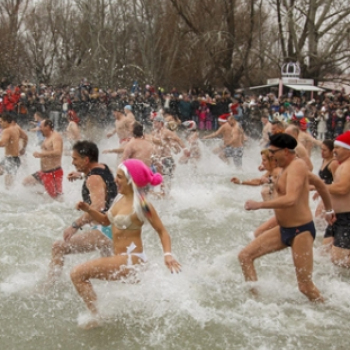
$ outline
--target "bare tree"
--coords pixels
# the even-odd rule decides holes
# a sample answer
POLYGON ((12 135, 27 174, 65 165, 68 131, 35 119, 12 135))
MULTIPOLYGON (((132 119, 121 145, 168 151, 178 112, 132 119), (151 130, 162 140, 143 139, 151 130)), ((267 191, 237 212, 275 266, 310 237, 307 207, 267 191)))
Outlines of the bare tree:
POLYGON ((0 3, 0 45, 2 53, 0 59, 0 72, 4 75, 12 79, 16 80, 20 79, 21 67, 22 58, 25 58, 25 51, 23 48, 23 43, 20 36, 20 30, 24 19, 26 15, 26 11, 28 6, 28 0, 2 0, 0 3))
POLYGON ((270 2, 275 8, 277 12, 278 28, 280 45, 283 57, 283 62, 296 61, 300 63, 302 70, 304 76, 318 80, 323 78, 330 73, 336 73, 340 74, 349 68, 349 59, 350 51, 349 42, 350 20, 350 9, 347 2, 336 0, 270 0, 270 2))

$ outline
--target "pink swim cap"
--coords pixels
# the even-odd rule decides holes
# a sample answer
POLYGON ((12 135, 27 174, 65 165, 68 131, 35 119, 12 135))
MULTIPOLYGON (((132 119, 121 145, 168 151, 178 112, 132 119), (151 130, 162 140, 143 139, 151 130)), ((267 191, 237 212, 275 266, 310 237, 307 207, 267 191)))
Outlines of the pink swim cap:
POLYGON ((133 181, 137 187, 144 187, 148 185, 156 186, 162 183, 163 179, 161 174, 157 173, 153 173, 150 168, 145 165, 141 160, 135 159, 128 159, 122 163, 127 169, 133 181))

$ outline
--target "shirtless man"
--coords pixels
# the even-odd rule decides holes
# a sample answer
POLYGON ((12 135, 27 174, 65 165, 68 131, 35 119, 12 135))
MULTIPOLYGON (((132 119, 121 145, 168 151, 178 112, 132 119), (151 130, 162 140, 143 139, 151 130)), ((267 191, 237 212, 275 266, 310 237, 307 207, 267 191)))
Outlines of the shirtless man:
MULTIPOLYGON (((270 137, 269 151, 276 161, 278 166, 282 168, 282 172, 276 182, 275 187, 278 197, 264 202, 246 201, 245 210, 274 209, 279 226, 266 231, 255 239, 239 253, 239 259, 243 272, 246 281, 257 281, 257 276, 254 266, 254 260, 267 254, 291 247, 299 290, 311 301, 323 302, 323 298, 312 281, 313 261, 313 243, 316 231, 312 219, 312 215, 309 205, 309 183, 313 184, 317 189, 323 200, 326 210, 325 217, 330 225, 334 222, 335 216, 331 206, 331 200, 325 184, 319 177, 311 173, 303 160, 296 158, 295 151, 298 142, 291 136, 287 134, 278 134, 270 137)), ((252 291, 256 293, 254 287, 252 291)))
POLYGON ((270 123, 267 115, 263 115, 261 118, 261 121, 263 125, 262 134, 262 136, 260 142, 260 146, 263 148, 267 148, 269 144, 269 135, 271 134, 271 130, 272 124, 270 123))
POLYGON ((271 124, 271 135, 274 135, 279 133, 283 133, 285 129, 285 124, 280 121, 272 121, 271 124))
POLYGON ((171 150, 173 143, 185 150, 185 145, 183 141, 173 132, 168 129, 164 126, 165 122, 164 118, 158 114, 153 120, 153 130, 152 135, 156 142, 154 142, 154 149, 153 162, 152 166, 156 168, 158 172, 162 174, 164 178, 163 185, 163 190, 166 194, 170 189, 170 181, 174 171, 175 167, 175 162, 172 156, 171 150))
POLYGON ((59 199, 63 192, 62 193, 63 170, 61 166, 63 147, 63 141, 61 135, 53 129, 53 122, 49 119, 41 121, 40 129, 45 138, 41 146, 41 152, 34 152, 33 156, 40 159, 40 171, 37 172, 25 178, 23 181, 23 186, 33 186, 39 184, 43 185, 50 196, 55 199, 59 199))
POLYGON ((67 116, 69 123, 66 129, 66 135, 68 140, 71 144, 72 145, 77 141, 81 139, 81 137, 80 130, 78 124, 80 120, 79 119, 75 112, 71 110, 71 111, 68 112, 67 116))
POLYGON ((332 256, 332 262, 336 265, 348 268, 350 268, 350 184, 350 131, 347 132, 338 136, 334 142, 334 146, 333 153, 335 157, 340 164, 335 173, 333 183, 327 186, 330 193, 333 207, 335 211, 337 219, 333 225, 326 228, 325 238, 333 237, 333 244, 331 252, 332 256))
POLYGON ((313 147, 315 146, 319 146, 319 148, 322 144, 322 141, 316 139, 310 134, 305 130, 301 127, 299 127, 300 133, 299 131, 298 142, 304 145, 309 157, 311 156, 311 152, 313 147))
POLYGON ((225 115, 218 118, 220 127, 217 131, 211 134, 204 137, 203 139, 208 139, 213 138, 218 136, 222 136, 223 140, 223 145, 218 148, 214 150, 214 153, 219 153, 219 157, 228 164, 228 158, 232 157, 235 165, 240 168, 242 165, 243 148, 243 144, 244 134, 242 129, 233 116, 229 115, 226 120, 225 115))
POLYGON ((142 161, 150 168, 152 163, 152 158, 154 147, 151 135, 145 135, 143 131, 143 126, 138 122, 134 122, 133 127, 133 138, 126 144, 124 148, 122 157, 122 161, 133 158, 134 159, 138 159, 142 161))
POLYGON ((13 123, 13 119, 12 115, 8 114, 2 114, 0 117, 0 126, 3 130, 1 135, 0 146, 5 148, 5 157, 0 163, 0 176, 5 172, 5 186, 8 190, 12 186, 16 174, 21 163, 19 156, 24 154, 28 140, 28 138, 26 134, 20 127, 13 123), (20 150, 20 140, 23 140, 23 145, 20 150))
POLYGON ((285 129, 285 133, 286 133, 294 137, 297 141, 297 145, 295 148, 295 152, 298 158, 303 159, 307 165, 308 168, 311 172, 313 169, 313 165, 311 161, 308 153, 303 144, 300 142, 299 137, 300 132, 298 127, 294 125, 290 125, 285 129))
POLYGON ((182 164, 187 164, 190 160, 194 161, 198 161, 199 160, 201 156, 201 152, 199 146, 199 135, 197 130, 197 126, 195 121, 186 121, 181 124, 186 127, 186 130, 187 134, 186 139, 188 143, 188 147, 184 150, 184 152, 183 156, 179 159, 179 163, 182 164))
POLYGON ((128 117, 124 115, 121 107, 114 105, 112 109, 113 114, 116 120, 115 123, 115 129, 107 134, 107 138, 111 137, 115 134, 117 134, 119 141, 119 148, 115 149, 109 150, 104 151, 104 153, 116 153, 120 154, 123 153, 123 149, 126 144, 131 140, 132 136, 132 129, 135 118, 129 115, 128 117))
MULTIPOLYGON (((72 163, 78 172, 71 172, 68 176, 68 180, 73 181, 79 179, 84 179, 82 190, 83 201, 88 204, 94 209, 100 211, 107 211, 117 194, 117 190, 113 175, 107 165, 98 162, 99 151, 96 145, 89 141, 79 141, 73 145, 72 158, 72 163)), ((110 255, 112 246, 112 237, 111 226, 102 226, 93 221, 88 212, 86 212, 77 219, 68 227, 64 230, 63 239, 55 242, 52 247, 52 259, 50 265, 49 276, 49 280, 46 287, 55 282, 61 273, 64 263, 64 256, 70 254, 90 252, 98 249, 105 256, 110 255), (86 223, 91 225, 88 231, 78 234, 77 233, 86 223)))
POLYGON ((44 137, 40 129, 41 122, 44 120, 42 113, 38 111, 36 111, 34 115, 34 121, 30 121, 31 124, 35 125, 35 127, 28 130, 31 132, 36 132, 37 140, 37 145, 41 146, 41 145, 45 138, 44 137))
POLYGON ((132 111, 132 106, 130 105, 126 105, 124 108, 124 112, 126 117, 127 117, 130 122, 135 122, 135 117, 132 111))

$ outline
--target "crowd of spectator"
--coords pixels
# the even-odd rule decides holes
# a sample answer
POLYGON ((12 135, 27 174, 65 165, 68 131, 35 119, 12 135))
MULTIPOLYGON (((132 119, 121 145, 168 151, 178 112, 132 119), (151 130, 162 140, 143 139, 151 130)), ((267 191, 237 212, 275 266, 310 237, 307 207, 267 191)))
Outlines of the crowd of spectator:
POLYGON ((192 89, 180 92, 175 88, 168 92, 161 88, 157 89, 148 84, 143 89, 136 83, 129 89, 101 89, 90 84, 87 79, 83 79, 76 87, 68 86, 58 87, 42 84, 36 85, 25 81, 18 85, 14 85, 3 81, 0 90, 0 112, 10 112, 21 126, 33 120, 34 112, 39 111, 45 116, 53 121, 57 130, 63 129, 67 123, 67 116, 71 113, 75 113, 78 117, 83 128, 87 120, 102 126, 109 124, 113 119, 111 111, 114 104, 121 107, 130 106, 137 120, 143 123, 149 123, 152 112, 156 112, 161 109, 180 123, 189 120, 194 120, 197 124, 199 130, 217 130, 219 116, 230 113, 239 121, 248 135, 256 138, 260 137, 262 127, 261 122, 261 116, 267 116, 270 121, 277 120, 297 123, 302 128, 307 129, 318 139, 333 138, 345 131, 350 129, 350 97, 342 91, 324 92, 313 97, 291 90, 286 94, 278 98, 275 93, 255 94, 248 90, 244 93, 231 94, 227 89, 216 90, 212 88, 204 89, 192 89))

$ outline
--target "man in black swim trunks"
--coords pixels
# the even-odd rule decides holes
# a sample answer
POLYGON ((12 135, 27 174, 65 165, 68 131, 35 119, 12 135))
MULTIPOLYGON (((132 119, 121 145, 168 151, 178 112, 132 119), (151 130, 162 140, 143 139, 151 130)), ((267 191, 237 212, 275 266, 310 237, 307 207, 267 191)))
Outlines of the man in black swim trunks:
POLYGON ((265 202, 246 201, 245 210, 274 209, 279 226, 266 231, 255 239, 239 253, 239 259, 246 281, 257 281, 257 276, 254 266, 254 260, 264 255, 287 248, 291 246, 299 290, 311 301, 323 302, 323 297, 312 281, 313 261, 313 243, 315 236, 315 229, 312 219, 312 215, 309 205, 309 184, 313 184, 319 193, 325 205, 326 213, 326 220, 331 224, 335 219, 334 212, 331 208, 330 196, 323 181, 314 174, 310 173, 304 161, 297 158, 294 150, 297 145, 295 138, 283 133, 270 136, 270 143, 269 150, 272 157, 276 160, 277 164, 282 170, 276 182, 275 187, 278 194, 277 198, 265 202))

